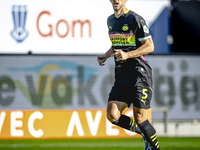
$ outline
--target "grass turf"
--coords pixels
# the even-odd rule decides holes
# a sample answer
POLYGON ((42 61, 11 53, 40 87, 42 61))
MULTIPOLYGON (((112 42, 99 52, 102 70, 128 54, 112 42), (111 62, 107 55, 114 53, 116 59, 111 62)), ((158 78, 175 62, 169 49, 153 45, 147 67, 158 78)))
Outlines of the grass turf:
MULTIPOLYGON (((98 150, 144 150, 144 142, 141 142, 141 138, 125 138, 123 139, 67 139, 35 140, 0 140, 0 150, 67 150, 98 150)), ((175 138, 159 137, 158 139, 162 150, 199 150, 200 148, 200 137, 192 137, 194 138, 188 137, 179 137, 175 138)))

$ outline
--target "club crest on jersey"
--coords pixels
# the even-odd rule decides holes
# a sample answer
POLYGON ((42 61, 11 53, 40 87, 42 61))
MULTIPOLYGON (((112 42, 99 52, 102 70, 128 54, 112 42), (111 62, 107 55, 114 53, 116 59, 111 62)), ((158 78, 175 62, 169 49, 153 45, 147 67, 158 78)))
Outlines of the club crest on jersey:
POLYGON ((26 39, 28 35, 28 30, 27 32, 25 28, 27 16, 27 10, 26 6, 22 5, 17 6, 15 5, 13 6, 12 7, 12 16, 14 25, 14 29, 11 31, 11 35, 13 39, 14 39, 18 42, 21 42, 26 39))
POLYGON ((122 28, 123 31, 127 31, 129 28, 127 24, 124 24, 124 26, 122 28))

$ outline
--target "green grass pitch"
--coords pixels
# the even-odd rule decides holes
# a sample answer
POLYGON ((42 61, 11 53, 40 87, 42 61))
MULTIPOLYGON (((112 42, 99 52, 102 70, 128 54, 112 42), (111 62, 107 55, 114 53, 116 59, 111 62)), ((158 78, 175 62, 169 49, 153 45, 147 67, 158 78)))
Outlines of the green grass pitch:
MULTIPOLYGON (((141 138, 124 138, 122 139, 59 139, 37 140, 0 140, 0 150, 144 150, 144 142, 141 142, 141 138)), ((200 137, 181 137, 174 138, 166 137, 159 137, 158 139, 160 144, 161 150, 200 150, 200 137)))

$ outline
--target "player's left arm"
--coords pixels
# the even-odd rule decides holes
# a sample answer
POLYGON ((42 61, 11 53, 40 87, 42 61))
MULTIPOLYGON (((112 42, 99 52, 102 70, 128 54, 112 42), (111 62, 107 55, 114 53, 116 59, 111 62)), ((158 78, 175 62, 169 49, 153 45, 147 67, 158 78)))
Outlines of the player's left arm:
POLYGON ((140 42, 143 44, 137 49, 132 51, 126 52, 123 51, 119 49, 115 49, 114 51, 116 52, 111 55, 114 56, 117 58, 116 61, 126 60, 126 59, 138 57, 148 54, 154 51, 154 46, 152 38, 149 38, 140 42))
POLYGON ((128 58, 133 58, 142 56, 150 53, 154 51, 154 44, 152 38, 149 38, 140 42, 143 44, 137 49, 133 51, 127 52, 128 58))

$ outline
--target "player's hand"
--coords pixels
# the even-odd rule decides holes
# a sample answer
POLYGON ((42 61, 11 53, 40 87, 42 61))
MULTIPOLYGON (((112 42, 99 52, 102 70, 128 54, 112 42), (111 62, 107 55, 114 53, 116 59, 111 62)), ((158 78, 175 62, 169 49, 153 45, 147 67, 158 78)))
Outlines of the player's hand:
POLYGON ((98 61, 100 66, 104 66, 105 64, 104 63, 107 59, 108 58, 104 55, 100 55, 98 56, 97 57, 97 61, 98 61))
POLYGON ((111 55, 116 57, 116 61, 119 61, 128 59, 128 54, 120 49, 114 49, 114 51, 116 52, 111 55))

